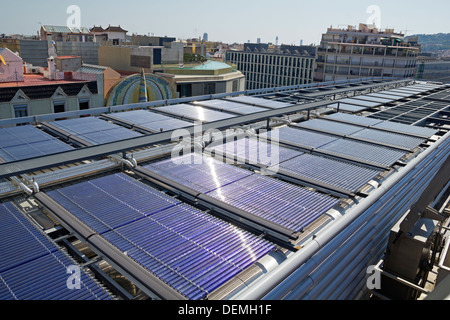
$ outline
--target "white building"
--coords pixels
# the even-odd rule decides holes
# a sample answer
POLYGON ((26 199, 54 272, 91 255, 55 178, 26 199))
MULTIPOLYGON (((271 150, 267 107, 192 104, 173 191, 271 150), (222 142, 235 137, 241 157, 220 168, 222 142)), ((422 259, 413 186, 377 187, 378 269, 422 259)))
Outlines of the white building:
POLYGON ((0 48, 0 83, 11 82, 23 82, 24 80, 23 60, 17 55, 8 49, 6 48, 0 48))
POLYGON ((244 44, 244 51, 230 51, 226 52, 226 61, 236 65, 238 69, 245 75, 248 90, 278 87, 298 85, 312 83, 314 78, 316 48, 309 46, 300 47, 296 46, 288 46, 284 45, 280 47, 270 48, 268 44, 250 44, 244 44))
POLYGON ((123 29, 120 25, 118 26, 113 26, 109 25, 108 28, 104 29, 100 26, 99 27, 95 26, 91 29, 90 28, 90 33, 95 35, 98 36, 102 36, 106 35, 108 41, 112 41, 118 43, 127 41, 127 33, 128 31, 123 29))

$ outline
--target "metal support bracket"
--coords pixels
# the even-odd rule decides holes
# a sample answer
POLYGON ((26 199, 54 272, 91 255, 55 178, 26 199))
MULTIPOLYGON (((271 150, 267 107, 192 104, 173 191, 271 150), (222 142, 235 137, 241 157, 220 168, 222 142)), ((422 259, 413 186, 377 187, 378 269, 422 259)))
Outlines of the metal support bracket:
POLYGON ((440 213, 435 209, 429 206, 425 209, 423 216, 425 218, 434 220, 442 222, 443 222, 449 217, 440 213))

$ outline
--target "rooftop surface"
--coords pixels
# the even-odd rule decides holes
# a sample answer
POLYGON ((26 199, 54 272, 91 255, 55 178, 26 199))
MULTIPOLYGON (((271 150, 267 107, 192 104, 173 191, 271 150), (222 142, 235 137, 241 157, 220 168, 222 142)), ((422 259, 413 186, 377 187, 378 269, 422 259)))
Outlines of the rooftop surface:
POLYGON ((25 74, 24 77, 24 81, 22 82, 8 82, 0 83, 0 88, 4 88, 25 87, 35 86, 54 85, 66 84, 87 82, 89 81, 65 80, 50 80, 46 78, 42 75, 36 74, 25 74))
MULTIPOLYGON (((88 110, 97 116, 79 119, 79 112, 23 119, 33 126, 1 129, 21 139, 12 139, 0 133, 0 146, 23 160, 6 159, 0 164, 0 197, 7 204, 0 206, 0 221, 14 221, 11 212, 31 222, 6 228, 0 245, 0 293, 23 293, 15 279, 30 280, 33 262, 20 269, 11 257, 20 256, 28 262, 37 257, 28 238, 13 238, 22 226, 45 235, 80 259, 88 254, 87 268, 98 267, 116 280, 119 272, 134 293, 123 293, 123 282, 99 280, 98 297, 109 297, 108 289, 114 292, 114 299, 355 299, 364 290, 367 265, 377 264, 392 226, 406 213, 425 184, 450 152, 450 128, 431 122, 450 109, 446 85, 417 83, 414 80, 381 80, 315 86, 314 85, 88 110), (438 106, 408 126, 395 121, 369 118, 378 111, 410 104, 429 106, 430 99, 440 99, 438 106), (360 105, 361 110, 337 112, 335 104, 349 96, 358 96, 359 101, 375 92, 409 89, 414 95, 395 97, 377 106, 360 105), (199 135, 189 143, 189 148, 183 155, 175 152, 186 146, 171 139, 175 128, 184 129, 189 136, 195 132, 193 114, 214 115, 203 118, 203 129, 217 129, 210 137, 199 135), (42 139, 55 139, 73 148, 53 155, 33 154, 24 141, 38 149, 42 139), (124 140, 124 134, 92 147, 85 137, 104 137, 110 131, 119 129, 135 136, 124 140), (173 125, 156 131, 145 126, 146 123, 177 120, 173 125), (29 135, 41 129, 46 135, 29 135), (193 141, 198 150, 190 154, 193 141), (309 275, 318 281, 308 282, 309 275), (78 119, 55 120, 62 117, 78 119)), ((66 276, 58 271, 40 270, 38 277, 43 281, 66 276)), ((50 298, 50 294, 38 286, 26 292, 25 300, 34 294, 50 298)), ((63 299, 74 292, 61 291, 53 297, 63 299)), ((0 127, 11 125, 7 120, 0 121, 0 127)))

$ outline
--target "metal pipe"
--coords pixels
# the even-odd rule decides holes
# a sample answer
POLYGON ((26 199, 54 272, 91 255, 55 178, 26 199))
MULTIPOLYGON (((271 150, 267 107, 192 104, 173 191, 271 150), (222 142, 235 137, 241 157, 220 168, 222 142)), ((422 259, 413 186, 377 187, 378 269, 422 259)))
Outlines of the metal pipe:
MULTIPOLYGON (((274 299, 279 299, 282 292, 288 292, 300 283, 305 277, 301 274, 295 274, 296 270, 305 263, 308 259, 313 262, 317 258, 316 253, 334 238, 343 230, 353 222, 353 229, 356 229, 365 223, 366 216, 360 217, 365 211, 375 204, 377 208, 381 204, 376 202, 390 191, 395 193, 397 188, 401 188, 402 185, 395 186, 423 161, 427 157, 437 149, 449 144, 447 141, 450 136, 448 132, 444 137, 426 150, 406 166, 399 169, 397 173, 388 178, 382 186, 360 202, 357 206, 351 209, 341 218, 324 230, 318 233, 313 240, 295 254, 289 259, 280 265, 278 269, 271 273, 261 277, 251 285, 233 298, 237 300, 257 300, 263 297, 275 287, 279 285, 288 277, 292 274, 294 278, 300 278, 292 281, 288 284, 284 284, 282 288, 277 287, 276 294, 268 296, 274 299)), ((318 263, 313 263, 317 267, 318 263)))
MULTIPOLYGON (((389 221, 398 221, 392 218, 391 212, 397 212, 393 217, 400 218, 408 208, 411 200, 420 196, 427 185, 421 181, 416 183, 424 187, 408 197, 396 197, 399 199, 393 208, 386 209, 370 220, 359 230, 357 234, 349 239, 344 246, 341 247, 316 270, 308 276, 313 278, 315 284, 314 291, 321 293, 326 284, 326 292, 337 288, 330 285, 330 281, 336 283, 338 275, 346 274, 342 269, 346 270, 350 267, 354 268, 358 262, 357 258, 364 252, 363 248, 374 248, 379 241, 384 242, 385 236, 392 227, 389 221), (371 242, 370 246, 367 242, 371 242)), ((311 287, 305 287, 301 285, 286 296, 287 299, 298 299, 308 291, 311 287)), ((427 176, 424 172, 424 178, 428 181, 433 179, 432 175, 427 176)), ((428 171, 440 166, 430 165, 428 171)), ((409 192, 403 187, 404 194, 409 192)), ((312 296, 311 292, 307 295, 312 296)))
MULTIPOLYGON (((341 284, 342 287, 337 287, 340 288, 330 295, 329 295, 327 299, 332 300, 348 300, 348 296, 353 294, 353 298, 357 297, 358 295, 362 295, 361 291, 362 292, 366 292, 370 290, 367 287, 367 275, 366 270, 359 270, 359 274, 355 275, 353 279, 344 280, 341 284), (355 290, 358 288, 363 288, 361 289, 355 295, 355 290)), ((385 250, 385 246, 384 246, 376 252, 373 256, 376 257, 382 256, 385 250)), ((375 265, 374 258, 372 257, 366 265, 375 265)))
POLYGON ((12 179, 13 184, 15 184, 19 187, 28 195, 33 195, 34 191, 27 186, 21 181, 16 177, 10 177, 11 181, 12 179))
MULTIPOLYGON (((385 221, 393 220, 389 215, 380 222, 378 218, 375 222, 369 222, 359 230, 357 236, 347 240, 346 245, 340 248, 335 252, 333 253, 334 259, 333 257, 320 265, 319 269, 314 271, 316 283, 321 280, 320 276, 321 274, 323 278, 326 274, 328 280, 331 277, 337 277, 342 270, 339 268, 346 268, 345 263, 350 262, 354 265, 355 258, 349 253, 354 252, 358 253, 361 248, 368 247, 374 247, 371 245, 369 246, 367 243, 371 236, 379 234, 382 236, 388 233, 391 227, 385 221), (341 252, 347 248, 356 248, 349 252, 348 251, 341 252), (377 226, 381 226, 385 226, 382 230, 378 230, 377 226)), ((419 197, 424 188, 423 187, 418 191, 416 192, 408 198, 402 197, 398 195, 400 202, 393 207, 385 208, 384 212, 398 212, 395 216, 398 220, 409 207, 409 203, 408 200, 419 197)), ((294 299, 300 298, 309 288, 304 289, 302 286, 298 286, 293 292, 289 294, 289 298, 294 299)), ((325 280, 317 286, 318 287, 310 290, 320 291, 321 285, 323 288, 323 284, 328 284, 326 291, 330 291, 330 284, 325 280)), ((418 181, 413 183, 424 186, 428 185, 418 181)), ((407 193, 409 191, 402 188, 403 193, 407 193)), ((430 164, 428 168, 434 168, 435 166, 430 164)), ((431 180, 432 176, 426 179, 427 180, 431 180)), ((381 214, 378 212, 377 216, 381 214)))
MULTIPOLYGON (((387 239, 383 239, 386 237, 381 237, 380 241, 374 245, 370 245, 373 246, 376 250, 378 247, 379 255, 375 257, 377 257, 377 258, 382 255, 382 253, 385 249, 387 241, 387 239)), ((399 212, 395 217, 395 219, 401 219, 401 214, 407 210, 407 207, 406 210, 400 211, 399 212)), ((381 234, 387 233, 389 230, 388 228, 384 228, 380 233, 381 234)), ((423 190, 422 189, 417 192, 415 198, 420 197, 420 195, 423 190)), ((326 291, 331 291, 330 287, 326 287, 326 291)), ((427 179, 429 181, 433 178, 431 177, 427 179)), ((361 277, 365 277, 363 273, 361 277)), ((360 267, 364 269, 365 266, 360 267)), ((422 184, 422 181, 418 183, 422 184)), ((377 239, 380 239, 380 237, 377 237, 377 239)), ((341 288, 341 285, 338 287, 341 288)))

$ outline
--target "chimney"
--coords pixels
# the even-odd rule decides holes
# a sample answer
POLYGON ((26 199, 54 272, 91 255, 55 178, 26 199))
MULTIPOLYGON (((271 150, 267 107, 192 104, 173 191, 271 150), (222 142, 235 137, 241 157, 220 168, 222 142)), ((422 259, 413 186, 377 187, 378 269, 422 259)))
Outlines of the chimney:
POLYGON ((55 80, 56 76, 56 71, 54 58, 52 57, 51 57, 47 59, 48 63, 49 79, 51 80, 55 80))

